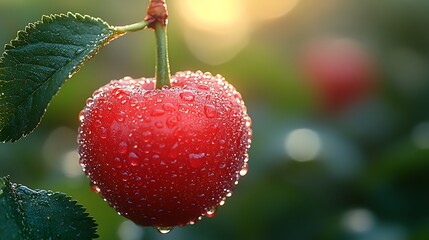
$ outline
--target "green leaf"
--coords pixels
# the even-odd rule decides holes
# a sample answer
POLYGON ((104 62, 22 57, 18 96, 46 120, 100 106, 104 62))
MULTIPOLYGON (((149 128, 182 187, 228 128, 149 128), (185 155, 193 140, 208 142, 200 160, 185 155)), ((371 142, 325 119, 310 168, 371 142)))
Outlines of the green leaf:
POLYGON ((78 205, 69 197, 62 193, 40 190, 32 190, 19 184, 11 183, 9 178, 0 178, 0 239, 6 239, 10 240, 19 239, 90 239, 97 238, 96 229, 97 225, 91 216, 90 218, 82 206, 78 205))
POLYGON ((0 59, 0 142, 15 141, 28 134, 37 127, 51 99, 59 90, 62 84, 76 72, 78 71, 84 61, 89 59, 96 54, 99 49, 123 33, 116 30, 101 19, 69 13, 58 15, 43 16, 42 20, 28 25, 23 31, 19 31, 15 40, 5 46, 5 51, 0 59))

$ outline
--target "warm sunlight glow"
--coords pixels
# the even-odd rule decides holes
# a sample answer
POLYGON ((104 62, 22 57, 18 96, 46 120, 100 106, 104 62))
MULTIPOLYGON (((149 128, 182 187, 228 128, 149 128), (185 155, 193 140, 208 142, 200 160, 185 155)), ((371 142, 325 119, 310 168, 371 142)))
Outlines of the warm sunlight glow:
POLYGON ((204 31, 200 31, 193 29, 188 29, 185 33, 185 39, 188 47, 193 54, 201 61, 211 65, 218 65, 226 62, 230 60, 234 57, 247 45, 248 41, 248 35, 246 31, 237 31, 229 33, 222 34, 211 32, 204 31))
POLYGON ((252 19, 272 19, 284 16, 294 8, 298 4, 299 0, 272 0, 268 1, 252 0, 244 1, 252 19))
POLYGON ((210 0, 180 0, 182 1, 177 1, 176 6, 184 19, 190 26, 202 30, 220 31, 225 28, 234 28, 241 27, 245 19, 245 14, 242 0, 218 0, 214 1, 210 0))

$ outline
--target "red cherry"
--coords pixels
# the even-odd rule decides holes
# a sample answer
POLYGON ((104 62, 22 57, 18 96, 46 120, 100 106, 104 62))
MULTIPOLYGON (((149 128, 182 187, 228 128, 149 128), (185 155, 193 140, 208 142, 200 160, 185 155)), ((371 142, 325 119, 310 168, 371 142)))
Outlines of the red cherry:
POLYGON ((180 72, 171 78, 171 88, 155 89, 155 79, 135 79, 127 78, 117 81, 113 81, 95 92, 80 115, 81 124, 78 137, 80 162, 94 189, 114 208, 122 215, 141 225, 158 227, 161 232, 167 232, 171 227, 195 222, 202 216, 213 216, 217 206, 230 196, 239 178, 247 172, 248 149, 251 142, 251 121, 248 115, 240 94, 222 77, 200 72, 180 72))
POLYGON ((310 84, 315 90, 325 110, 331 113, 342 110, 365 98, 371 93, 375 86, 376 79, 375 66, 374 62, 368 51, 358 42, 352 39, 343 39, 330 38, 326 39, 322 39, 312 42, 305 47, 301 61, 302 71, 308 79, 310 84))

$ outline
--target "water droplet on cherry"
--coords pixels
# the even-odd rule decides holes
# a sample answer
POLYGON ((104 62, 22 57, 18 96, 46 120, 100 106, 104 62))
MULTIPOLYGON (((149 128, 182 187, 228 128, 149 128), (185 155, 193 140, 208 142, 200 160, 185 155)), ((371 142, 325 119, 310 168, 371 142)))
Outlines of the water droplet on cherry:
POLYGON ((161 227, 158 226, 154 227, 159 233, 163 234, 167 234, 174 228, 172 227, 161 227))
POLYGON ((239 173, 241 177, 242 176, 245 176, 248 172, 248 164, 246 163, 245 162, 242 168, 239 173))
POLYGON ((164 126, 164 125, 161 121, 157 121, 155 124, 155 127, 159 128, 163 128, 164 126))
POLYGON ((181 93, 180 92, 180 96, 182 100, 190 102, 194 101, 195 97, 193 93, 188 91, 186 91, 181 93))
POLYGON ((84 111, 83 110, 81 111, 80 112, 78 117, 80 122, 83 123, 85 117, 84 116, 84 111))
POLYGON ((147 131, 144 131, 141 133, 143 138, 143 141, 148 142, 152 137, 152 132, 149 130, 145 130, 147 131))
POLYGON ((137 154, 133 152, 130 152, 128 156, 128 160, 130 161, 131 166, 135 167, 139 165, 139 158, 137 154))
POLYGON ((163 109, 168 112, 172 112, 176 110, 176 108, 174 104, 170 103, 164 103, 163 105, 163 109))
POLYGON ((216 109, 215 106, 211 105, 210 106, 209 104, 204 106, 204 112, 206 117, 209 118, 213 118, 215 117, 217 112, 216 113, 216 109))
POLYGON ((249 155, 250 154, 246 153, 244 155, 244 163, 247 163, 249 160, 249 155))
POLYGON ((99 194, 101 190, 95 183, 91 182, 90 181, 90 186, 92 191, 97 194, 99 194))
POLYGON ((172 128, 176 126, 178 124, 179 120, 178 116, 174 115, 172 116, 170 116, 167 120, 166 124, 168 128, 172 128))
POLYGON ((107 138, 107 129, 104 127, 100 127, 100 137, 103 139, 107 138))
POLYGON ((210 209, 212 210, 207 211, 205 215, 210 218, 215 216, 217 212, 217 208, 216 207, 214 208, 210 209))
POLYGON ((190 154, 189 155, 189 162, 192 168, 200 168, 202 167, 204 163, 204 159, 205 153, 192 153, 190 154))
POLYGON ((126 116, 126 113, 122 111, 120 111, 116 116, 116 120, 120 122, 123 122, 126 116))
POLYGON ((121 100, 125 97, 126 97, 129 95, 122 89, 117 88, 113 90, 112 93, 115 97, 116 99, 121 100))
POLYGON ((160 116, 164 115, 165 111, 162 109, 153 109, 150 115, 156 117, 156 116, 160 116))
POLYGON ((203 90, 210 90, 210 87, 204 84, 198 84, 197 87, 198 89, 203 90))
POLYGON ((123 142, 119 143, 118 150, 119 153, 123 154, 127 152, 128 148, 128 144, 126 142, 122 141, 123 142))

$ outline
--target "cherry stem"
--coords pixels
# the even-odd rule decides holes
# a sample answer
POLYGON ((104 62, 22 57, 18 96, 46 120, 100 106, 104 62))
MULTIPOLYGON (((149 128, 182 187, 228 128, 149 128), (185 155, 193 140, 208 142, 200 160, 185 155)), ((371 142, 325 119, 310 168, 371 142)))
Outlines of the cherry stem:
POLYGON ((170 77, 170 69, 168 53, 167 28, 167 22, 168 15, 167 6, 165 0, 150 0, 150 2, 145 19, 143 21, 129 25, 113 27, 116 32, 120 34, 124 34, 128 32, 132 32, 150 28, 154 30, 156 38, 157 51, 156 66, 155 70, 156 86, 157 89, 161 89, 165 86, 169 87, 171 86, 170 77))
POLYGON ((156 39, 157 50, 156 71, 155 78, 156 76, 156 88, 161 89, 165 86, 171 87, 170 78, 170 68, 168 54, 167 29, 167 21, 168 15, 167 6, 165 0, 151 0, 147 11, 147 15, 145 21, 149 22, 148 27, 153 29, 155 31, 156 39))
POLYGON ((166 26, 164 26, 162 22, 157 21, 154 26, 156 38, 157 51, 156 70, 156 75, 155 73, 156 81, 156 89, 161 89, 165 86, 171 87, 170 78, 170 68, 168 54, 168 48, 167 35, 166 26))

